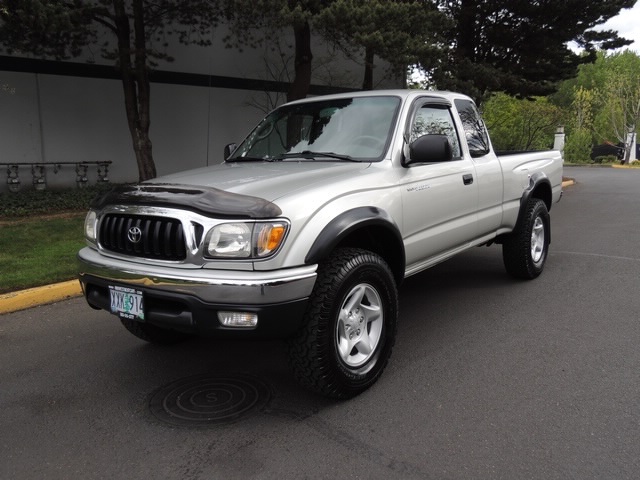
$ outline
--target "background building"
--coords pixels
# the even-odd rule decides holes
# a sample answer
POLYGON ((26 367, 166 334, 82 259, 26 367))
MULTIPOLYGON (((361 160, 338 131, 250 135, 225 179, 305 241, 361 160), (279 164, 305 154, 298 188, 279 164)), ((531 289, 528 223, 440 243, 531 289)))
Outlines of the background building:
MULTIPOLYGON (((65 62, 11 55, 0 56, 0 85, 7 86, 0 91, 0 167, 7 170, 7 181, 0 182, 0 192, 8 190, 12 177, 18 176, 22 188, 30 188, 33 182, 32 164, 44 165, 35 174, 45 173, 47 188, 75 185, 77 175, 75 162, 112 162, 107 175, 111 182, 137 182, 138 172, 126 119, 121 82, 114 66, 87 49, 84 60, 65 62)), ((151 98, 151 138, 158 175, 222 162, 224 145, 240 141, 268 110, 285 101, 293 54, 291 47, 271 44, 241 50, 225 48, 222 33, 217 33, 211 47, 172 45, 169 51, 176 61, 160 63, 152 75, 151 98)), ((311 95, 359 88, 364 74, 364 63, 349 58, 316 38, 313 43, 313 72, 311 95)), ((374 70, 376 88, 401 88, 405 84, 402 75, 392 76, 382 65, 374 70)), ((87 182, 93 185, 102 174, 94 163, 90 163, 86 170, 87 182)))

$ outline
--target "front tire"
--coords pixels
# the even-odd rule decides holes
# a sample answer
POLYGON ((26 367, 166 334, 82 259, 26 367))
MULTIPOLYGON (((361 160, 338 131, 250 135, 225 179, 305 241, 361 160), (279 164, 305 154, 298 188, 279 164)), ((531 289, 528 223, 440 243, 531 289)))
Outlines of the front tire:
POLYGON ((378 255, 362 249, 349 248, 338 250, 319 266, 319 273, 301 331, 289 343, 289 358, 296 379, 304 386, 320 394, 334 398, 349 398, 359 394, 375 383, 388 363, 397 331, 398 298, 395 280, 386 262, 378 255))
POLYGON ((514 230, 503 242, 503 260, 507 272, 515 278, 526 279, 534 279, 542 273, 547 258, 550 239, 550 218, 546 205, 542 200, 533 198, 528 200, 524 208, 523 216, 519 221, 514 230))

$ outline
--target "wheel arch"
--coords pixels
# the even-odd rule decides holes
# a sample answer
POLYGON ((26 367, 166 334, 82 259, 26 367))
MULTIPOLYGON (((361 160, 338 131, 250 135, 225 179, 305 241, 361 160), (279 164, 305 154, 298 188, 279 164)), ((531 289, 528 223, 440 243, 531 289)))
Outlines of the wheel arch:
MULTIPOLYGON (((538 172, 531 175, 529 185, 523 193, 521 200, 521 207, 525 206, 527 204, 528 200, 534 198, 542 200, 545 204, 549 212, 551 210, 552 202, 552 189, 550 180, 544 172, 538 172)), ((520 214, 522 214, 522 207, 521 209, 520 214)))
POLYGON ((548 211, 550 211, 552 204, 552 190, 551 183, 547 176, 542 172, 538 172, 530 176, 530 180, 529 185, 523 193, 520 203, 520 208, 517 220, 516 225, 520 225, 526 213, 527 205, 530 199, 538 199, 543 201, 548 211))
MULTIPOLYGON (((548 211, 551 209, 552 201, 552 190, 551 183, 547 176, 542 172, 538 172, 530 176, 528 187, 524 191, 520 200, 520 206, 516 222, 512 231, 515 231, 523 222, 527 212, 527 206, 530 199, 538 199, 543 201, 548 211)), ((499 235, 495 240, 495 243, 502 244, 511 233, 499 235)), ((550 243, 551 237, 550 224, 545 232, 550 243)))
POLYGON ((400 231, 394 220, 386 211, 373 206, 368 207, 359 207, 343 212, 326 225, 320 233, 309 250, 305 258, 307 264, 317 263, 328 256, 331 252, 340 247, 355 247, 367 249, 381 256, 388 264, 398 285, 403 281, 405 268, 405 256, 404 245, 400 231))

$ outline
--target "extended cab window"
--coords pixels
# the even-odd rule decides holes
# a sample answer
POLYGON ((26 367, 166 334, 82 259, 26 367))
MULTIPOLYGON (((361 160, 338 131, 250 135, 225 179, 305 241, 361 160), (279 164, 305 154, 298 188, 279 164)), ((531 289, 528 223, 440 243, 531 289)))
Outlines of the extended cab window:
POLYGON ((468 146, 472 157, 477 157, 485 155, 489 153, 489 139, 484 122, 474 103, 470 100, 456 99, 455 104, 460 116, 463 126, 468 146))
POLYGON ((461 157, 461 152, 459 138, 449 108, 440 105, 426 104, 419 108, 416 112, 411 125, 410 136, 410 143, 424 135, 445 135, 448 137, 454 159, 461 157))

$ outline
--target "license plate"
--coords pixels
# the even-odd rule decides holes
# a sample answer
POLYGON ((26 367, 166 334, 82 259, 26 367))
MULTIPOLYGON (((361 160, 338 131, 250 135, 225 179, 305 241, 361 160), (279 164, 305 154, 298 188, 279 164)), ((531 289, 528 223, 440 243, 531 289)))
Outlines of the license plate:
POLYGON ((122 318, 133 320, 144 321, 144 305, 143 292, 133 288, 117 286, 109 286, 110 294, 110 299, 111 313, 115 314, 122 318))

